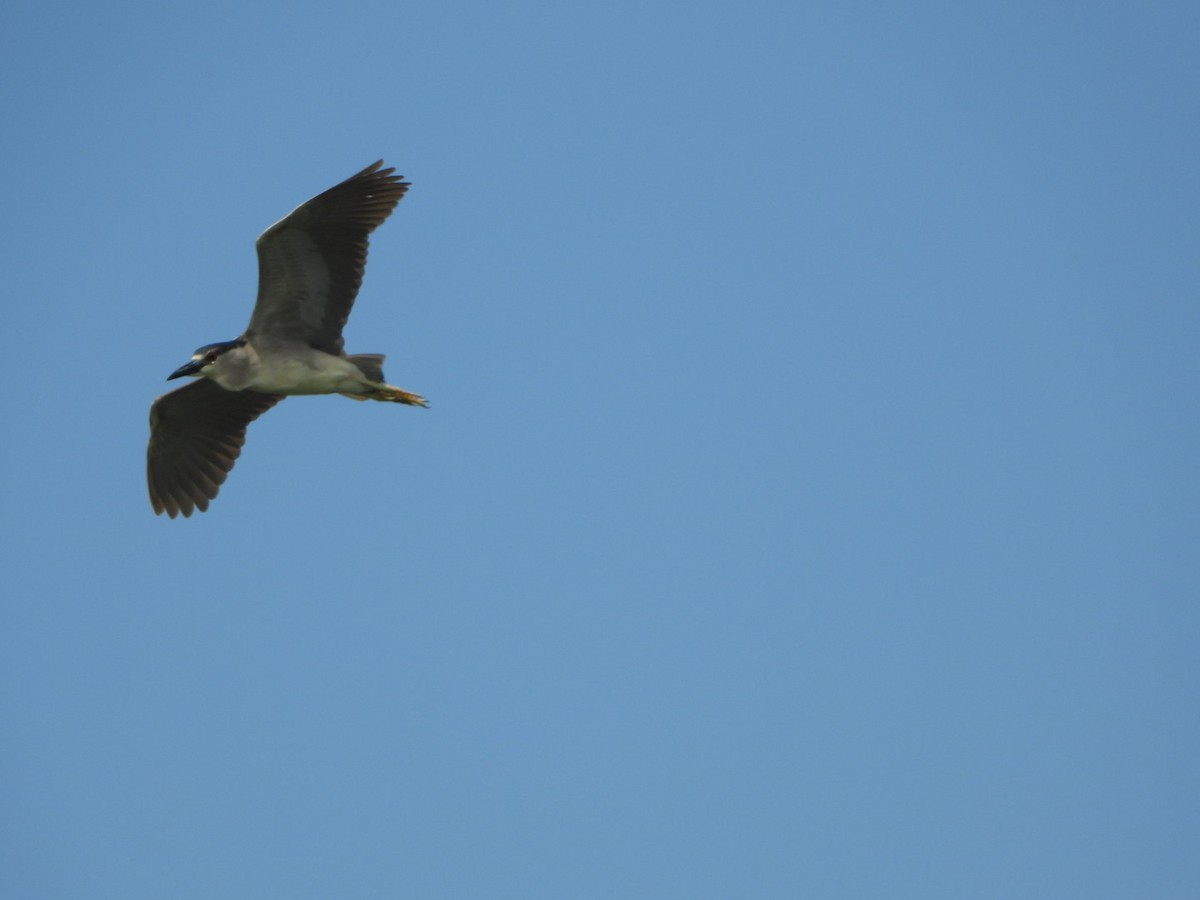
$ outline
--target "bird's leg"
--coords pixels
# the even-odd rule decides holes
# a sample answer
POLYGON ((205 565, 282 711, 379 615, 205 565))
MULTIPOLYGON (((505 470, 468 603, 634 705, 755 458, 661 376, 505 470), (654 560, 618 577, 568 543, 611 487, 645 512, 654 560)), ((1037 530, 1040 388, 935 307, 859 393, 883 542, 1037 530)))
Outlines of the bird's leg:
POLYGON ((383 384, 366 394, 364 398, 382 401, 395 402, 413 406, 428 407, 429 405, 425 398, 418 394, 410 392, 395 386, 383 384))

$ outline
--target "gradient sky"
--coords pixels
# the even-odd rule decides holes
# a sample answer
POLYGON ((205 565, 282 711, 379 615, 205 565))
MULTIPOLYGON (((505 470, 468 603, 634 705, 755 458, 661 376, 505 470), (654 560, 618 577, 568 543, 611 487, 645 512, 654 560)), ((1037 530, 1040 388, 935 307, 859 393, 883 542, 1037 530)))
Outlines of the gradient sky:
POLYGON ((381 3, 10 3, 0 9, 5 317, 1 510, 0 895, 15 898, 1194 898, 1200 895, 1200 480, 1200 254, 1200 6, 1194 3, 381 3), (319 397, 288 400, 252 426, 245 453, 208 513, 174 521, 152 515, 143 478, 148 406, 196 346, 238 336, 254 303, 256 235, 299 203, 382 156, 414 184, 376 236, 346 347, 389 354, 388 380, 430 397, 429 411, 319 397))

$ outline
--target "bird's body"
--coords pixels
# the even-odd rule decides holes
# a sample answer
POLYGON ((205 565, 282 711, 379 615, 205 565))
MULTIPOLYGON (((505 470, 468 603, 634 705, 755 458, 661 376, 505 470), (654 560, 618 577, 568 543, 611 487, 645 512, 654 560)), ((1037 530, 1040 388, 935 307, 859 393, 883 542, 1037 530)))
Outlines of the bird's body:
POLYGON ((198 381, 158 398, 151 408, 151 437, 148 450, 148 483, 154 512, 189 516, 195 507, 205 511, 239 455, 248 424, 286 396, 328 394, 427 406, 421 396, 384 383, 382 354, 345 355, 341 333, 363 277, 369 233, 387 218, 409 186, 379 162, 304 204, 263 233, 257 242, 260 270, 258 299, 248 329, 236 340, 205 345, 169 377, 196 376, 198 381))
POLYGON ((245 345, 234 348, 220 355, 206 376, 228 391, 249 390, 286 396, 343 393, 356 394, 369 392, 372 383, 350 357, 333 355, 308 346, 288 344, 274 347, 260 343, 255 346, 245 345))

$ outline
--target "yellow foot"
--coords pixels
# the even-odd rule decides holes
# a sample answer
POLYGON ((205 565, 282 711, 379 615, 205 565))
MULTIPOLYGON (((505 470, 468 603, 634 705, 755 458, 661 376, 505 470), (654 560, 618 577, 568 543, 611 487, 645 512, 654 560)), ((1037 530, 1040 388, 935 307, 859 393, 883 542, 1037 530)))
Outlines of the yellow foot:
POLYGON ((430 406, 425 398, 418 394, 407 391, 391 385, 384 385, 366 396, 374 400, 396 402, 411 405, 425 407, 430 406))

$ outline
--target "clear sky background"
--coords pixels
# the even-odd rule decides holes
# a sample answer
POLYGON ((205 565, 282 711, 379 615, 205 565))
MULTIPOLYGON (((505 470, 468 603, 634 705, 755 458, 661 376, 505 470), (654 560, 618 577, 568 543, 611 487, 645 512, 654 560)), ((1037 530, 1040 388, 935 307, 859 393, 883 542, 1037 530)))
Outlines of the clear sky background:
POLYGON ((1200 480, 1200 261, 1200 7, 1196 3, 566 2, 67 4, 10 1, 0 8, 4 291, 2 493, 0 896, 15 898, 1194 898, 1200 895, 1200 480), (319 397, 288 400, 252 426, 245 452, 209 513, 172 521, 152 515, 143 479, 148 407, 197 345, 238 336, 254 303, 256 235, 299 203, 382 156, 413 182, 409 195, 375 237, 347 348, 389 354, 388 380, 430 397, 429 411, 319 397))

